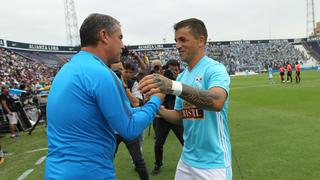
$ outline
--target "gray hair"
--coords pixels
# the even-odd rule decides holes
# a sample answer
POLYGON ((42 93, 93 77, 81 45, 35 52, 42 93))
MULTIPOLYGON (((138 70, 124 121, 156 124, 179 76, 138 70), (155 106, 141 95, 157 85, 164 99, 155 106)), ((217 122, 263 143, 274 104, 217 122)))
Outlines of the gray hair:
POLYGON ((91 14, 85 19, 80 28, 81 47, 83 47, 91 45, 97 45, 99 38, 99 33, 102 29, 106 29, 107 33, 110 35, 114 34, 115 29, 115 25, 120 25, 120 22, 114 18, 108 15, 94 13, 92 14, 91 14))

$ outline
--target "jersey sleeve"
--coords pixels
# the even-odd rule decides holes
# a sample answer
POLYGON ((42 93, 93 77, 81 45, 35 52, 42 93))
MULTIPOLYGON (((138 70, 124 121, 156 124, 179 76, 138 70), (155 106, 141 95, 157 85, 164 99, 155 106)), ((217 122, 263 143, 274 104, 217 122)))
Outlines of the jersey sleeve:
POLYGON ((228 96, 229 93, 230 87, 230 77, 226 70, 225 66, 224 65, 219 63, 220 64, 216 64, 213 66, 209 66, 206 71, 205 77, 205 81, 206 89, 210 89, 214 87, 218 87, 223 88, 226 92, 228 96))
POLYGON ((152 121, 158 110, 161 104, 161 100, 157 97, 153 96, 148 103, 139 110, 139 109, 132 110, 129 105, 129 101, 125 94, 125 92, 121 85, 121 81, 115 76, 111 74, 112 72, 105 68, 99 72, 93 84, 93 95, 103 115, 111 127, 116 131, 123 137, 129 140, 133 139, 139 135, 152 121), (118 84, 115 82, 118 81, 118 84))

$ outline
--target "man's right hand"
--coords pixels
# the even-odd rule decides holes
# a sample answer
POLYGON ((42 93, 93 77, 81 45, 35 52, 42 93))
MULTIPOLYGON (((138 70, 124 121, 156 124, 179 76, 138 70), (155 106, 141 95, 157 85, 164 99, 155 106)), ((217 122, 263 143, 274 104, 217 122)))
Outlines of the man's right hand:
POLYGON ((160 115, 163 114, 167 109, 166 110, 165 106, 161 105, 160 110, 159 108, 158 115, 162 116, 160 115))

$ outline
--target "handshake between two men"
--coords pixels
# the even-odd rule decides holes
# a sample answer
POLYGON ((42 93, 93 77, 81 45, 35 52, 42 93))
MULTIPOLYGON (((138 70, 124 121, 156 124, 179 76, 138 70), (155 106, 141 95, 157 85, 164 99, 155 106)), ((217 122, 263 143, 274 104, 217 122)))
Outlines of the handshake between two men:
MULTIPOLYGON (((153 95, 159 97, 163 102, 165 98, 165 96, 170 94, 178 96, 182 93, 182 84, 179 82, 170 79, 162 75, 158 74, 152 74, 143 78, 139 83, 139 88, 140 92, 144 94, 147 98, 153 95)), ((181 123, 182 117, 182 116, 181 112, 173 110, 166 109, 163 105, 157 113, 169 122, 177 124, 177 123, 181 123)))

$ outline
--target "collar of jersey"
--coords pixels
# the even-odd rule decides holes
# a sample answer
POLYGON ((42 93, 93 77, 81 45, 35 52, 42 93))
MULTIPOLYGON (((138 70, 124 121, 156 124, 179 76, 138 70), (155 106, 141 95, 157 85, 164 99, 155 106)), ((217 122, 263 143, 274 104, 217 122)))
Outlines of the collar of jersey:
POLYGON ((86 54, 91 56, 96 60, 101 63, 101 64, 107 68, 110 68, 102 61, 104 60, 102 60, 97 56, 87 51, 82 50, 81 49, 80 54, 86 54))

